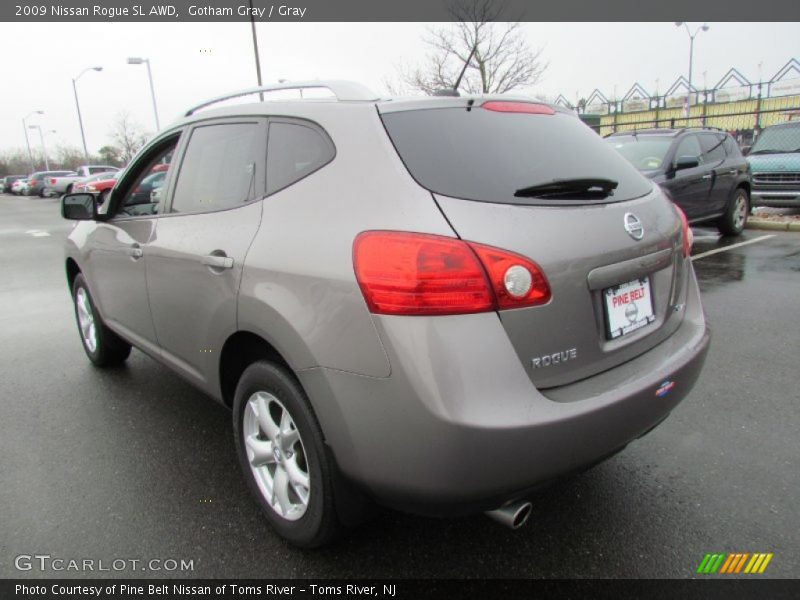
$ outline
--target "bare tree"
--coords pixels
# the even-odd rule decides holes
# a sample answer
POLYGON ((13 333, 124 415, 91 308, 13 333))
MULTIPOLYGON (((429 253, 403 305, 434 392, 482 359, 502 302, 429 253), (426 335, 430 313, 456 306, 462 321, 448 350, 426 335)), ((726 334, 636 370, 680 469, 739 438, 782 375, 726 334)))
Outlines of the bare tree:
POLYGON ((133 121, 129 113, 124 111, 117 114, 109 134, 113 146, 119 150, 119 159, 123 164, 127 164, 136 153, 147 141, 148 135, 139 123, 133 121))
MULTIPOLYGON (((75 170, 79 165, 86 164, 86 158, 82 150, 75 146, 59 145, 49 152, 49 165, 51 170, 75 170)), ((31 170, 28 153, 24 148, 6 150, 0 153, 0 176, 5 175, 30 174, 31 170)), ((46 169, 43 155, 39 149, 32 149, 34 164, 33 172, 46 169)), ((89 164, 98 163, 98 157, 89 155, 89 164)))
MULTIPOLYGON (((74 169, 81 165, 86 164, 86 157, 81 149, 75 146, 63 145, 58 145, 54 152, 54 159, 51 159, 51 168, 74 169), (59 167, 53 167, 55 163, 59 167)), ((90 156, 89 165, 93 162, 90 156)))
MULTIPOLYGON (((23 148, 7 149, 0 153, 0 175, 24 175, 30 173, 30 160, 27 151, 23 148)), ((39 164, 38 156, 34 155, 35 165, 39 164)))
MULTIPOLYGON (((448 10, 456 22, 449 27, 430 29, 424 41, 430 49, 423 67, 413 69, 399 68, 400 78, 405 86, 431 94, 445 88, 453 89, 466 63, 463 79, 458 87, 472 94, 487 93, 503 93, 522 87, 532 86, 540 79, 548 64, 542 60, 542 49, 532 49, 525 37, 519 22, 498 22, 504 10, 504 4, 496 0, 459 0, 449 5, 448 10)), ((393 92, 400 88, 387 81, 387 87, 393 92)))

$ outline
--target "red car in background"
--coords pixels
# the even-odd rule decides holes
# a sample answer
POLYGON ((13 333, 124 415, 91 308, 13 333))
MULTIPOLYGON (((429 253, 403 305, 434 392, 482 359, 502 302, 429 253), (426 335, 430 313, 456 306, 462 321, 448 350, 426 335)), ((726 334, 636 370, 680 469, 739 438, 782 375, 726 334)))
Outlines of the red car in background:
POLYGON ((103 203, 107 197, 110 191, 116 183, 118 178, 122 171, 118 171, 111 173, 105 173, 91 177, 87 179, 74 184, 72 189, 72 193, 83 192, 100 193, 99 202, 103 203))
MULTIPOLYGON (((111 190, 115 186, 117 181, 123 172, 122 170, 112 173, 108 173, 103 177, 99 178, 95 177, 77 184, 73 188, 73 192, 86 192, 99 194, 98 203, 103 204, 111 190)), ((167 163, 156 164, 149 173, 153 174, 167 171, 170 165, 167 163)))

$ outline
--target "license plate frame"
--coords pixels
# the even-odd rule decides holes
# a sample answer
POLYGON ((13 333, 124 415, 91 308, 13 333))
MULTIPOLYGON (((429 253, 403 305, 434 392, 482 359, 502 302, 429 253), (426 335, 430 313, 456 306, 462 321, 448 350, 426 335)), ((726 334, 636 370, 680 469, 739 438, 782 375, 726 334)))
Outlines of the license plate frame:
POLYGON ((645 276, 602 290, 603 303, 606 319, 606 337, 610 340, 618 340, 653 323, 656 320, 652 294, 652 288, 649 276, 645 276))

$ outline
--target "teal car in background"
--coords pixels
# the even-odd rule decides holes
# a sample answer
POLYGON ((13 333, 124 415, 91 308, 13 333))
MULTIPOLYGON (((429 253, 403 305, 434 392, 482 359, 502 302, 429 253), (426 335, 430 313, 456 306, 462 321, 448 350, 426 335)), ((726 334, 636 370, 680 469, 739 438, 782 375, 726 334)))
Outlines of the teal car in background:
POLYGON ((752 173, 751 205, 773 207, 800 207, 800 120, 771 126, 763 130, 750 150, 747 157, 752 173))

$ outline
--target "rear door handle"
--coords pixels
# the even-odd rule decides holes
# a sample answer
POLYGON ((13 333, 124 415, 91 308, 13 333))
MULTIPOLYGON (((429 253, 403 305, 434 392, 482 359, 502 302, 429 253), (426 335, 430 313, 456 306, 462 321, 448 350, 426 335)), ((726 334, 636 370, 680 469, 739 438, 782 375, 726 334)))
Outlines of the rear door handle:
POLYGON ((143 251, 139 245, 135 243, 130 245, 126 252, 133 258, 136 259, 143 257, 143 251))
POLYGON ((737 169, 732 169, 728 171, 728 174, 735 175, 739 172, 738 171, 737 169))
POLYGON ((709 173, 702 176, 703 181, 704 180, 707 180, 712 178, 713 176, 713 174, 711 173, 709 173))
POLYGON ((202 258, 202 262, 204 265, 219 269, 229 269, 233 267, 234 262, 232 257, 223 256, 217 255, 207 255, 202 258))

